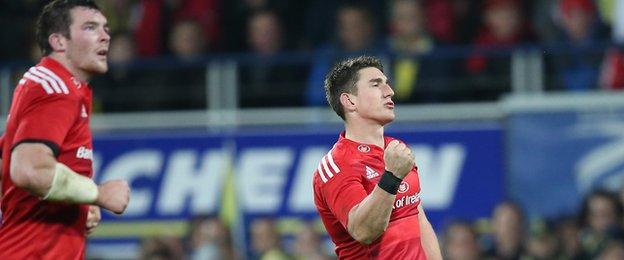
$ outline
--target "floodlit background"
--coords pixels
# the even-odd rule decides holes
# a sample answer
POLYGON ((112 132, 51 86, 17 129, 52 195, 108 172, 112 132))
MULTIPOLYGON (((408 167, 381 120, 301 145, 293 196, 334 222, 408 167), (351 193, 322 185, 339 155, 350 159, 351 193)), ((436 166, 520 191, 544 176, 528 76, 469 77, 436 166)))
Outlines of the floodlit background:
MULTIPOLYGON (((354 1, 306 0, 97 0, 109 21, 112 37, 109 53, 110 72, 92 80, 95 102, 93 120, 96 180, 124 178, 132 184, 131 206, 123 216, 107 214, 88 244, 88 258, 200 259, 333 259, 333 246, 317 216, 312 199, 311 177, 321 158, 335 142, 342 127, 340 119, 326 106, 322 85, 324 75, 336 60, 364 54, 380 57, 395 89, 397 121, 386 128, 387 134, 405 140, 415 152, 421 180, 423 205, 439 236, 445 259, 516 259, 520 256, 533 259, 613 257, 624 260, 623 225, 624 133, 624 77, 624 1, 612 0, 376 0, 354 1)), ((0 125, 3 133, 13 90, 24 71, 41 57, 33 41, 35 16, 47 1, 2 1, 0 12, 0 125)))

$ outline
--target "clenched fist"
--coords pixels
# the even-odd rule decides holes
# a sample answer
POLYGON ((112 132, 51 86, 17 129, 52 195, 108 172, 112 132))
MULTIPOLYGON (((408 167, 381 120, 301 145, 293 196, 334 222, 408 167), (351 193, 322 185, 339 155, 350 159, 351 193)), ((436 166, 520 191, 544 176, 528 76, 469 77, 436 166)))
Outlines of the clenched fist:
POLYGON ((415 160, 413 155, 411 149, 407 147, 404 143, 402 143, 397 140, 393 140, 387 145, 384 153, 385 169, 393 173, 398 178, 402 179, 411 171, 415 164, 415 160))
POLYGON ((104 183, 98 186, 98 197, 95 204, 103 208, 113 212, 117 214, 121 214, 126 208, 129 202, 129 198, 130 192, 129 186, 127 182, 123 180, 111 180, 104 183))

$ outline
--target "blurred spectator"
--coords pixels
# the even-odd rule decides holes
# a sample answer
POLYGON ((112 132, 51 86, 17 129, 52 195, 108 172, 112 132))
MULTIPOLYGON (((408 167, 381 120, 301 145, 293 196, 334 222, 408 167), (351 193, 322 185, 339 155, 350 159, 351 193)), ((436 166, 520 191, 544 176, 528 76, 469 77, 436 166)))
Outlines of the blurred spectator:
POLYGON ((192 61, 201 57, 205 53, 207 44, 206 38, 204 36, 199 23, 194 20, 183 20, 175 23, 172 29, 171 35, 169 38, 169 47, 174 55, 179 59, 185 61, 192 61))
POLYGON ((398 54, 392 62, 392 76, 394 83, 393 87, 395 94, 394 99, 399 102, 407 102, 437 101, 444 95, 449 95, 451 91, 448 87, 448 82, 452 60, 432 57, 431 54, 434 49, 435 42, 427 33, 424 27, 423 7, 417 0, 394 0, 391 7, 389 47, 398 54))
POLYGON ((365 8, 353 5, 348 5, 340 8, 337 12, 337 22, 338 50, 349 52, 358 52, 373 48, 375 47, 376 39, 374 36, 374 23, 371 12, 365 8))
POLYGON ((256 56, 249 62, 243 63, 240 70, 240 103, 242 107, 272 107, 299 106, 302 104, 301 95, 303 88, 302 82, 305 77, 306 68, 296 64, 280 63, 275 62, 278 56, 283 50, 283 40, 282 26, 276 12, 269 10, 260 10, 251 16, 247 29, 249 45, 249 50, 256 56))
POLYGON ((445 228, 443 244, 444 258, 450 260, 475 260, 482 259, 482 250, 479 244, 477 234, 470 224, 463 222, 454 222, 445 228))
POLYGON ((524 245, 523 244, 525 236, 524 230, 524 216, 520 206, 510 201, 499 204, 494 210, 492 220, 492 230, 493 242, 492 247, 487 251, 488 255, 496 259, 503 259, 507 260, 512 259, 519 259, 524 249, 524 245))
POLYGON ((601 250, 603 250, 610 241, 624 238, 621 221, 624 213, 623 207, 616 193, 602 190, 598 190, 587 195, 583 203, 579 219, 582 230, 582 247, 589 257, 597 257, 601 250))
POLYGON ((107 18, 107 22, 109 27, 109 31, 114 34, 119 32, 132 31, 136 28, 136 20, 140 7, 137 3, 137 1, 125 0, 107 0, 105 1, 99 1, 98 4, 100 8, 107 18))
POLYGON ((564 218, 559 221, 557 228, 557 235, 561 245, 561 257, 568 259, 572 259, 576 260, 587 259, 587 257, 583 251, 581 243, 581 233, 580 228, 577 224, 576 219, 572 218, 564 218))
POLYGON ((178 238, 171 237, 149 237, 141 240, 141 249, 139 257, 140 260, 168 260, 183 259, 184 255, 182 245, 178 238))
MULTIPOLYGON (((315 49, 327 47, 327 43, 336 40, 336 28, 338 13, 344 6, 357 5, 367 10, 374 10, 374 18, 377 23, 374 24, 373 30, 383 29, 382 23, 386 20, 388 6, 392 1, 366 0, 308 0, 302 13, 304 13, 304 38, 306 49, 315 49)), ((372 19, 370 16, 366 19, 372 19)))
POLYGON ((583 227, 595 232, 604 233, 615 228, 616 229, 621 228, 621 223, 624 212, 622 205, 616 193, 611 192, 609 191, 599 190, 588 194, 583 203, 580 218, 583 227))
POLYGON ((305 93, 306 97, 306 104, 316 106, 325 105, 325 93, 323 87, 324 77, 326 73, 337 59, 359 54, 363 52, 367 52, 383 50, 382 43, 375 36, 375 22, 374 17, 369 10, 362 6, 350 5, 344 5, 337 10, 335 27, 337 39, 327 44, 319 49, 312 66, 309 81, 308 88, 305 93))
POLYGON ((201 33, 198 34, 204 37, 200 39, 205 48, 209 48, 213 50, 219 49, 220 35, 221 26, 220 21, 220 1, 216 0, 165 0, 167 6, 167 10, 172 17, 173 23, 181 22, 190 20, 194 21, 201 33))
POLYGON ((399 52, 406 52, 412 54, 417 54, 426 53, 432 50, 434 46, 434 40, 428 35, 424 26, 423 7, 415 0, 396 0, 392 2, 390 12, 391 10, 390 25, 390 48, 399 52))
POLYGON ((219 1, 213 0, 140 0, 137 9, 136 27, 134 31, 137 48, 140 57, 150 57, 164 54, 166 39, 171 39, 171 34, 175 34, 175 24, 183 23, 186 21, 193 21, 201 32, 199 35, 204 43, 208 43, 208 47, 216 49, 220 47, 219 41, 220 35, 219 1))
POLYGON ((445 43, 454 43, 457 39, 457 25, 455 8, 453 0, 426 0, 422 3, 426 19, 420 23, 426 22, 426 27, 430 33, 438 42, 445 43))
MULTIPOLYGON (((515 0, 485 0, 484 5, 483 25, 474 42, 477 47, 493 47, 498 48, 511 47, 528 39, 528 30, 526 23, 523 19, 522 5, 515 0)), ((475 63, 477 64, 471 64, 470 69, 476 71, 483 69, 485 64, 475 63)))
POLYGON ((268 56, 277 54, 282 48, 282 25, 276 13, 272 11, 267 11, 263 10, 252 15, 249 22, 247 30, 247 38, 249 42, 249 50, 260 55, 264 55, 268 56))
POLYGON ((98 108, 98 101, 105 112, 119 111, 140 111, 197 109, 206 108, 205 71, 205 65, 198 62, 206 49, 202 30, 196 22, 191 20, 176 22, 173 26, 171 37, 168 42, 174 56, 167 62, 173 66, 160 66, 142 67, 136 66, 136 45, 128 33, 119 33, 112 36, 109 52, 109 61, 112 65, 110 71, 101 77, 94 79, 94 94, 95 100, 94 107, 98 108))
POLYGON ((306 223, 300 227, 302 228, 295 234, 294 255, 294 259, 309 260, 321 260, 325 259, 330 260, 329 256, 324 253, 321 242, 321 238, 319 234, 315 231, 311 223, 306 223))
POLYGON ((294 43, 300 41, 300 37, 303 25, 303 20, 301 16, 306 6, 306 1, 272 0, 244 0, 242 1, 222 1, 223 18, 222 21, 224 34, 223 35, 226 51, 240 52, 244 51, 248 41, 248 34, 246 29, 253 14, 263 10, 271 10, 279 16, 281 21, 281 28, 284 32, 282 35, 284 45, 290 47, 294 43))
POLYGON ((157 104, 158 98, 158 87, 163 84, 158 81, 162 80, 157 75, 148 73, 143 70, 138 69, 132 65, 135 60, 135 47, 133 39, 129 33, 123 32, 119 32, 112 35, 109 50, 108 60, 111 65, 108 73, 94 78, 91 83, 94 87, 94 112, 140 111, 153 109, 157 104), (141 97, 139 100, 135 97, 141 97))
POLYGON ((599 33, 597 25, 599 21, 596 16, 596 12, 595 7, 591 0, 559 0, 559 18, 560 25, 564 31, 566 38, 574 44, 581 44, 587 41, 594 40, 599 37, 596 33, 599 33))
POLYGON ((534 220, 531 225, 531 233, 526 244, 526 252, 522 259, 531 259, 540 260, 557 259, 559 252, 559 242, 557 237, 552 233, 550 228, 547 222, 542 220, 534 220))
POLYGON ((272 260, 289 259, 289 257, 282 248, 281 243, 281 238, 276 229, 273 220, 266 218, 254 220, 251 224, 251 245, 254 256, 255 259, 266 260, 272 260))
POLYGON ((226 51, 235 52, 244 52, 247 45, 247 37, 248 33, 247 30, 248 20, 253 13, 260 10, 269 9, 269 0, 244 0, 240 1, 223 1, 223 9, 224 13, 223 18, 225 45, 226 51))
POLYGON ((216 216, 197 216, 191 220, 189 228, 188 241, 188 246, 189 258, 194 260, 227 259, 235 259, 231 238, 229 231, 216 216))
POLYGON ((158 92, 161 98, 159 102, 159 108, 173 110, 184 109, 201 109, 206 107, 206 65, 201 60, 206 50, 206 44, 205 37, 199 23, 194 20, 182 20, 175 23, 172 28, 168 43, 173 55, 174 61, 178 64, 174 68, 168 67, 162 73, 165 77, 160 90, 158 92))
MULTIPOLYGON (((523 19, 522 5, 517 0, 484 0, 484 7, 483 24, 472 45, 481 51, 490 50, 509 50, 516 45, 524 42, 530 38, 527 24, 523 19)), ((511 87, 511 60, 508 54, 498 55, 490 54, 476 53, 469 57, 466 64, 468 72, 473 78, 469 93, 473 93, 472 100, 495 100, 503 93, 510 91, 511 87)))
POLYGON ((562 32, 560 41, 565 43, 570 48, 564 48, 564 55, 558 55, 553 58, 559 83, 557 87, 561 89, 572 90, 583 90, 596 89, 598 83, 599 69, 603 54, 591 49, 599 40, 604 39, 604 33, 597 17, 595 7, 591 0, 559 0, 558 5, 558 24, 562 32))

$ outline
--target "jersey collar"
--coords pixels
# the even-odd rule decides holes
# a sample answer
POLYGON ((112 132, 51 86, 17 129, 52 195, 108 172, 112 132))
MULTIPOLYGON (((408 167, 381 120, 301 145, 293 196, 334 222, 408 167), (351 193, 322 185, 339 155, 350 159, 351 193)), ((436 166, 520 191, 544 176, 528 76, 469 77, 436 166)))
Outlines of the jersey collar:
POLYGON ((60 76, 60 77, 64 79, 66 78, 71 79, 73 84, 78 87, 79 86, 85 86, 90 87, 88 83, 83 81, 79 79, 74 75, 62 64, 56 60, 48 56, 44 57, 43 57, 38 65, 43 66, 50 69, 60 76))
POLYGON ((39 64, 40 65, 50 69, 61 76, 61 78, 69 78, 73 77, 72 73, 59 62, 56 60, 50 57, 47 56, 42 58, 39 64))
POLYGON ((394 139, 390 137, 384 136, 384 146, 383 148, 376 145, 371 144, 361 143, 354 141, 345 137, 345 131, 342 131, 339 136, 339 138, 338 142, 343 142, 349 144, 349 145, 354 147, 367 146, 373 148, 371 149, 379 150, 383 152, 388 143, 394 139))

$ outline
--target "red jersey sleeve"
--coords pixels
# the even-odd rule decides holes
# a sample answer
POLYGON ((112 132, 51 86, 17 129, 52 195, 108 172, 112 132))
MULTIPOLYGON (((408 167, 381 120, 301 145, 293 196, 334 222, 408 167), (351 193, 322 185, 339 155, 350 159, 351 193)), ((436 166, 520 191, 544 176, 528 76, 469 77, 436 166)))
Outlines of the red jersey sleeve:
POLYGON ((23 100, 20 100, 21 105, 18 114, 11 116, 16 116, 17 124, 15 135, 13 139, 12 148, 21 143, 28 142, 40 142, 49 146, 57 156, 60 147, 69 131, 79 116, 79 111, 80 101, 78 97, 72 94, 56 93, 49 94, 36 85, 23 85, 24 89, 23 100))
POLYGON ((332 173, 333 177, 327 176, 328 180, 323 186, 321 190, 328 206, 330 210, 343 226, 346 230, 348 222, 348 215, 351 209, 360 202, 368 195, 363 185, 363 178, 361 172, 364 172, 364 164, 355 159, 349 159, 345 160, 337 159, 335 163, 336 168, 330 167, 324 167, 326 159, 328 166, 332 164, 329 159, 324 158, 320 166, 321 170, 325 172, 328 170, 331 172, 335 169, 339 169, 338 173, 332 173))

